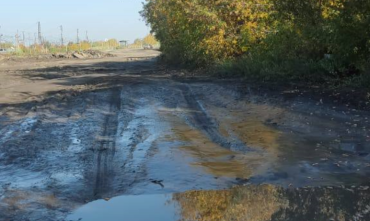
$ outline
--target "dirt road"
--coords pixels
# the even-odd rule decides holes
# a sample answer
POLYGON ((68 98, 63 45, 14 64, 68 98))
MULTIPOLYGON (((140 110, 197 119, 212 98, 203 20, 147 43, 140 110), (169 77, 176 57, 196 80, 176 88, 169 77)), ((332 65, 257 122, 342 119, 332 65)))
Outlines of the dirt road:
MULTIPOLYGON (((177 203, 173 208, 182 207, 181 216, 186 220, 224 220, 220 218, 195 218, 192 212, 201 210, 196 202, 201 198, 214 207, 217 196, 224 200, 227 208, 240 208, 239 204, 225 200, 225 196, 236 198, 243 196, 242 206, 254 210, 248 203, 268 207, 262 218, 260 212, 248 220, 277 220, 277 214, 284 208, 285 220, 303 220, 324 204, 330 208, 317 214, 326 214, 325 220, 340 220, 334 211, 341 209, 346 212, 342 217, 355 217, 359 220, 368 220, 370 210, 367 206, 370 198, 368 187, 370 168, 370 113, 320 99, 311 99, 302 95, 299 90, 279 92, 259 90, 237 80, 221 80, 189 77, 180 71, 171 71, 157 65, 155 57, 159 55, 158 51, 144 50, 125 50, 114 52, 117 57, 81 60, 66 59, 44 60, 21 60, 1 62, 0 70, 0 220, 66 220, 77 220, 86 216, 74 211, 87 203, 102 199, 108 200, 113 197, 138 195, 139 198, 129 198, 127 202, 140 208, 154 197, 163 205, 170 199, 161 194, 173 194, 169 198, 177 203), (311 212, 293 213, 294 202, 304 201, 301 194, 311 190, 322 204, 310 202, 311 212), (344 202, 350 197, 356 202, 351 206, 344 202), (326 200, 337 203, 325 204, 326 200)), ((160 221, 181 219, 171 217, 154 219, 160 221)), ((90 217, 81 220, 98 220, 89 210, 90 217)), ((227 214, 233 217, 240 217, 245 213, 227 214)), ((100 205, 92 211, 99 211, 100 205)))

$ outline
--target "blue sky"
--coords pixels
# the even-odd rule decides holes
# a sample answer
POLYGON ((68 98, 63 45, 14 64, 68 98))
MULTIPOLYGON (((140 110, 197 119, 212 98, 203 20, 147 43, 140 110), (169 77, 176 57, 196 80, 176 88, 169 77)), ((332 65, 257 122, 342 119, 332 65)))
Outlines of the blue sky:
POLYGON ((63 25, 65 40, 76 40, 76 34, 78 28, 80 31, 80 39, 85 39, 86 31, 88 31, 89 38, 95 40, 103 40, 107 38, 113 38, 132 41, 137 38, 142 38, 150 31, 138 13, 142 8, 142 2, 145 0, 2 0, 1 4, 0 21, 0 33, 9 39, 16 34, 18 29, 21 36, 24 30, 26 39, 31 38, 33 39, 34 33, 37 33, 37 22, 40 21, 43 35, 47 40, 57 42, 60 38, 60 25, 63 25))

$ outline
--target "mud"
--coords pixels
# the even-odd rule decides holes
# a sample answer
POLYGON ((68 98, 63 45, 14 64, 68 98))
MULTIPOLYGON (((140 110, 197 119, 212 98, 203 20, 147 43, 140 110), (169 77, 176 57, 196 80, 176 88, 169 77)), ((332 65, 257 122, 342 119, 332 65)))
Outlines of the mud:
POLYGON ((243 220, 246 214, 251 214, 249 220, 367 220, 369 211, 367 207, 369 195, 370 149, 369 112, 338 104, 334 106, 321 100, 314 100, 303 97, 257 90, 238 80, 227 80, 188 78, 157 64, 156 59, 158 52, 148 50, 124 51, 115 52, 115 57, 98 59, 13 62, 3 63, 0 69, 0 77, 5 80, 0 84, 0 220, 97 220, 101 214, 108 220, 147 220, 148 215, 153 220, 243 220), (252 212, 257 205, 266 203, 264 213, 252 212), (129 206, 131 213, 125 213, 121 204, 129 206), (148 213, 134 213, 144 208, 148 213), (107 203, 102 202, 121 195, 107 203))

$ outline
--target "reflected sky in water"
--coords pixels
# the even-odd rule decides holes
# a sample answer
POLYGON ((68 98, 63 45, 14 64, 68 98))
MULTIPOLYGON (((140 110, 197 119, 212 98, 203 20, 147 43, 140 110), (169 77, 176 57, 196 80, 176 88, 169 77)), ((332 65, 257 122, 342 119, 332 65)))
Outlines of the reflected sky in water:
POLYGON ((99 200, 86 205, 78 210, 72 215, 65 220, 69 220, 104 221, 125 221, 123 220, 132 221, 151 221, 149 220, 168 221, 179 220, 179 216, 175 213, 178 211, 178 207, 175 203, 171 201, 172 197, 171 195, 147 195, 143 196, 128 196, 118 197, 108 200, 99 200))
POLYGON ((103 200, 99 200, 86 205, 77 210, 74 214, 70 215, 66 220, 99 221, 107 220, 112 221, 232 221, 261 221, 265 220, 284 221, 302 221, 306 220, 313 221, 330 221, 328 220, 341 221, 352 220, 363 221, 370 220, 370 190, 368 186, 353 187, 333 187, 285 189, 270 185, 236 187, 228 190, 208 191, 192 191, 181 193, 162 195, 124 196, 118 197, 107 201, 103 200))

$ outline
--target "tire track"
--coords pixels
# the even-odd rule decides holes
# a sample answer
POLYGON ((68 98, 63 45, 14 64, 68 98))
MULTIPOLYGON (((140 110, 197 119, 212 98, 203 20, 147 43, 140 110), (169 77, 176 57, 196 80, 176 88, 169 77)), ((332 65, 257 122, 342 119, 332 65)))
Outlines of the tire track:
POLYGON ((113 89, 111 94, 109 111, 106 115, 101 140, 97 149, 98 153, 96 157, 96 175, 94 191, 94 197, 100 198, 108 191, 109 187, 109 182, 114 176, 114 168, 112 164, 115 155, 116 149, 116 137, 118 125, 118 114, 120 111, 121 106, 120 89, 117 88, 113 89))
POLYGON ((248 147, 241 141, 235 138, 231 140, 223 136, 220 132, 217 124, 207 113, 205 109, 192 91, 189 85, 182 84, 177 87, 181 90, 188 107, 191 111, 191 122, 193 126, 204 132, 212 141, 221 146, 228 149, 235 151, 250 151, 252 150, 248 147))

